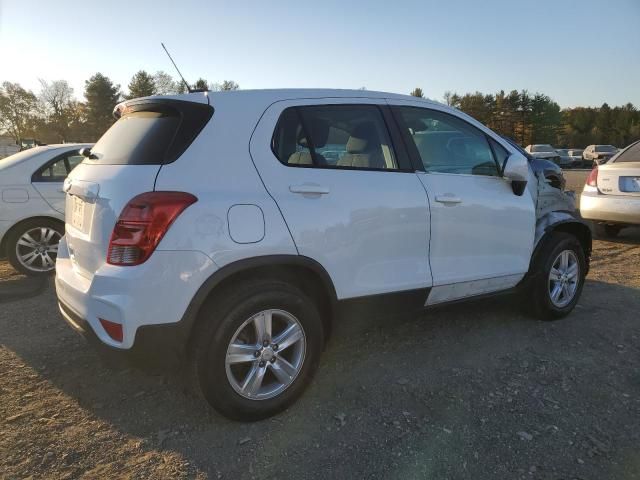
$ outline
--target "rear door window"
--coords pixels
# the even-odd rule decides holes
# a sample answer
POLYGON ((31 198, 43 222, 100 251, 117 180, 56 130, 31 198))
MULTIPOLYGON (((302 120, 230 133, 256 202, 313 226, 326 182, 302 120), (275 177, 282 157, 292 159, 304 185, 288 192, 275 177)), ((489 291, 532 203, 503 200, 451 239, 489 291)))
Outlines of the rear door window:
POLYGON ((127 107, 120 118, 104 134, 90 151, 96 157, 88 161, 92 163, 118 165, 160 165, 172 162, 177 159, 198 135, 213 113, 213 108, 207 105, 181 101, 167 101, 157 104, 140 104, 127 107))
POLYGON ((274 154, 284 164, 290 166, 303 166, 321 168, 384 170, 398 170, 398 164, 381 109, 374 105, 321 105, 316 106, 290 107, 283 112, 274 133, 272 144, 274 154))
POLYGON ((78 149, 58 156, 46 164, 32 175, 32 182, 63 182, 67 176, 76 165, 85 158, 80 155, 78 149))

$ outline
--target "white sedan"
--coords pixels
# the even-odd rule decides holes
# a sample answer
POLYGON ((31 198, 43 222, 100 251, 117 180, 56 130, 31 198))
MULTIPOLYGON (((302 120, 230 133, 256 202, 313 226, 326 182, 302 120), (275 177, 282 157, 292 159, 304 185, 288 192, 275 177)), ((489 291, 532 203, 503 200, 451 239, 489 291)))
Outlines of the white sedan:
POLYGON ((0 159, 0 257, 6 257, 16 270, 29 275, 39 275, 46 274, 54 270, 57 253, 58 243, 64 232, 64 209, 65 195, 62 190, 63 182, 72 169, 84 159, 79 150, 90 144, 63 144, 37 147, 0 159))
POLYGON ((598 231, 606 236, 613 237, 617 235, 623 227, 635 225, 640 225, 640 140, 624 149, 605 164, 598 165, 592 171, 586 181, 580 200, 580 210, 582 217, 594 221, 598 231))

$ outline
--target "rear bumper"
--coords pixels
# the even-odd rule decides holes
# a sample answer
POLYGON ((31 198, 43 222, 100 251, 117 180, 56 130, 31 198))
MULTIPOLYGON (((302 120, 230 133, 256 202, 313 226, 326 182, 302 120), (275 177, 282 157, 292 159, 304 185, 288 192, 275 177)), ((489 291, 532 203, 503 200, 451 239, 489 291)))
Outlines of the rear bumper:
POLYGON ((640 225, 640 197, 625 196, 619 195, 604 195, 597 192, 591 192, 583 191, 580 198, 580 212, 583 218, 594 221, 617 223, 625 224, 640 225))
POLYGON ((179 348, 185 343, 188 332, 180 334, 184 328, 180 323, 189 304, 201 285, 217 269, 209 257, 200 252, 186 251, 156 251, 144 264, 132 267, 101 266, 90 279, 80 274, 70 258, 65 238, 60 242, 56 266, 56 290, 62 316, 77 331, 90 339, 118 350, 138 350, 150 343, 152 348, 179 348), (121 324, 123 331, 122 343, 112 339, 101 325, 100 319, 121 324))

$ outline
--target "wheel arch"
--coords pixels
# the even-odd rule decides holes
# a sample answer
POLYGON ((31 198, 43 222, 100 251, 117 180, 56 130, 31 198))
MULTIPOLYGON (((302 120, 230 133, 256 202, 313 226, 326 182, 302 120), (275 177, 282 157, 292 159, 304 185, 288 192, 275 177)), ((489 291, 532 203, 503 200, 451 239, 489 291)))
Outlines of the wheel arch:
POLYGON ((592 235, 590 227, 583 219, 566 212, 551 212, 551 214, 545 216, 538 223, 536 230, 536 242, 531 259, 530 268, 534 263, 534 261, 542 246, 552 233, 557 232, 561 232, 570 234, 576 237, 584 250, 587 269, 584 275, 588 274, 592 249, 592 235))
POLYGON ((192 333, 196 330, 194 327, 198 319, 198 315, 205 303, 219 292, 232 285, 241 283, 245 280, 258 278, 283 280, 291 283, 300 288, 315 301, 320 311, 326 338, 330 335, 333 320, 336 314, 337 306, 337 297, 334 285, 327 271, 316 261, 308 257, 297 255, 268 255, 240 260, 229 264, 214 272, 202 285, 191 300, 181 321, 186 345, 190 344, 192 333))
POLYGON ((35 216, 24 218, 18 221, 7 230, 0 241, 0 257, 4 257, 8 255, 7 249, 7 245, 8 239, 13 232, 25 223, 30 222, 36 220, 43 220, 52 221, 57 223, 61 225, 64 232, 65 222, 56 217, 44 215, 39 215, 35 216))

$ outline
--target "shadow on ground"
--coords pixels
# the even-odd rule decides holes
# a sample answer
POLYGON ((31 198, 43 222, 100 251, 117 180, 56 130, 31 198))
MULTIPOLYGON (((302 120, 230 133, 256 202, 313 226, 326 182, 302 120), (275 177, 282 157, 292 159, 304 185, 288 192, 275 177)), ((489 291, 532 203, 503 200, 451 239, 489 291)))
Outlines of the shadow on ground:
POLYGON ((45 425, 13 449, 31 449, 33 458, 12 457, 11 462, 25 461, 36 474, 67 473, 75 477, 107 461, 116 472, 142 473, 129 457, 164 451, 184 459, 182 474, 226 478, 633 478, 640 475, 640 326, 637 315, 640 308, 639 289, 589 280, 580 303, 570 318, 549 324, 524 317, 513 300, 498 299, 440 309, 419 317, 381 319, 341 336, 339 328, 326 350, 318 376, 303 398, 286 413, 253 425, 230 422, 212 412, 206 405, 186 394, 180 377, 131 370, 116 372, 106 369, 83 339, 76 336, 58 317, 53 292, 50 287, 38 298, 2 304, 0 316, 0 342, 4 350, 2 374, 11 390, 2 390, 4 414, 15 401, 14 415, 30 407, 34 417, 60 415, 60 421, 45 425), (33 385, 25 385, 9 367, 21 364, 33 375, 33 385), (122 451, 123 439, 139 439, 136 449, 122 451), (55 463, 46 463, 42 452, 52 452, 55 463), (23 400, 32 391, 39 400, 23 400), (74 459, 68 464, 59 459, 74 459))

